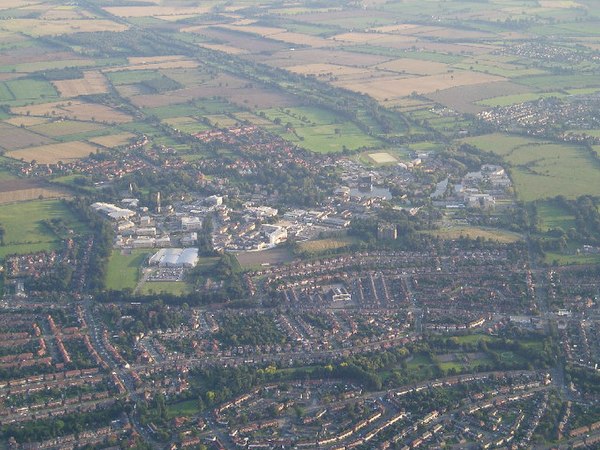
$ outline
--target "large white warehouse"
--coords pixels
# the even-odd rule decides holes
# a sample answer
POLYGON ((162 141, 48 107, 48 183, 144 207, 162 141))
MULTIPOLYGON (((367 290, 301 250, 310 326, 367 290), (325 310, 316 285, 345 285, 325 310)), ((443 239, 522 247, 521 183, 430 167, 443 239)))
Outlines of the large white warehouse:
POLYGON ((160 267, 195 267, 198 262, 198 248, 167 248, 160 250, 151 257, 149 261, 149 265, 157 265, 160 267))

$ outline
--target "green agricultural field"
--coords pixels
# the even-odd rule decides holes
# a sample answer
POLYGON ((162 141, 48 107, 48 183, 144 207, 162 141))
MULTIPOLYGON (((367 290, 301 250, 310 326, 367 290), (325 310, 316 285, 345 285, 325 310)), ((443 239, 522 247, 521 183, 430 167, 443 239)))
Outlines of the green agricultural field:
POLYGON ((529 69, 521 66, 509 67, 503 67, 495 65, 491 62, 480 64, 474 64, 471 62, 464 62, 459 64, 454 65, 453 68, 464 70, 471 70, 471 71, 511 78, 522 76, 526 76, 539 75, 544 73, 541 69, 529 69))
POLYGON ((205 115, 204 118, 209 121, 212 126, 216 128, 229 128, 237 126, 239 122, 237 120, 230 117, 224 114, 217 114, 213 115, 205 115))
POLYGON ((541 232, 546 232, 553 229, 560 229, 566 232, 571 228, 575 228, 575 216, 566 210, 555 201, 545 201, 537 204, 537 213, 539 220, 539 227, 541 232))
POLYGON ((75 59, 71 60, 43 61, 0 66, 0 72, 6 72, 31 73, 45 70, 60 69, 70 67, 84 67, 93 66, 96 64, 94 61, 82 59, 75 59))
POLYGON ((511 81, 524 85, 537 89, 544 90, 552 89, 550 90, 584 88, 595 87, 600 86, 600 78, 594 74, 580 73, 582 74, 570 75, 546 75, 532 76, 515 78, 511 81))
POLYGON ((542 98, 547 98, 552 97, 563 98, 567 96, 567 94, 559 92, 545 92, 543 93, 531 93, 519 94, 496 97, 479 101, 476 103, 485 106, 495 107, 497 106, 502 107, 520 103, 538 100, 542 98))
POLYGON ((492 134, 463 139, 462 141, 478 148, 485 152, 493 153, 502 156, 506 156, 512 153, 514 149, 523 146, 529 145, 533 143, 541 142, 533 139, 497 133, 492 134))
POLYGON ((176 104, 172 105, 145 109, 144 113, 148 115, 152 115, 157 117, 162 120, 175 117, 188 116, 198 114, 198 109, 196 106, 187 104, 176 104))
POLYGON ((583 148, 567 145, 548 145, 544 148, 532 149, 526 147, 522 154, 511 157, 511 161, 519 161, 520 165, 511 169, 511 176, 514 182, 518 196, 523 200, 528 201, 554 197, 560 195, 570 198, 575 198, 579 196, 588 194, 595 195, 600 195, 600 184, 598 180, 600 176, 600 165, 583 148))
POLYGON ((342 118, 331 112, 317 108, 309 107, 284 108, 263 110, 259 114, 274 123, 271 130, 284 138, 308 150, 320 153, 340 152, 345 148, 352 150, 364 147, 369 148, 381 147, 382 142, 366 134, 353 123, 342 118))
POLYGON ((189 117, 174 117, 163 121, 182 132, 192 134, 199 133, 210 129, 211 128, 207 125, 199 122, 193 118, 189 117))
POLYGON ((465 142, 475 146, 484 151, 494 153, 503 157, 511 166, 511 177, 514 183, 518 197, 522 200, 529 201, 554 197, 560 195, 571 198, 586 194, 600 195, 600 184, 598 180, 600 176, 600 165, 585 148, 574 145, 566 144, 554 144, 531 138, 526 138, 495 133, 463 140, 465 142))
POLYGON ((0 209, 0 225, 5 229, 4 245, 0 247, 0 258, 13 254, 22 254, 58 248, 61 238, 56 236, 42 221, 58 218, 63 219, 76 232, 82 232, 87 229, 84 224, 78 221, 62 202, 58 200, 37 200, 3 205, 0 209))
POLYGON ((106 73, 107 78, 111 81, 113 85, 118 86, 122 85, 139 83, 145 81, 157 78, 159 75, 157 71, 153 70, 128 70, 122 71, 110 72, 106 73))
POLYGON ((122 254, 121 251, 114 249, 109 259, 107 274, 106 285, 107 289, 120 290, 128 288, 134 290, 138 282, 141 266, 151 252, 139 249, 133 250, 128 254, 122 254))
POLYGON ((14 80, 5 81, 6 86, 16 100, 26 100, 49 99, 54 97, 58 97, 58 94, 54 87, 48 82, 40 80, 26 79, 18 79, 14 80))
POLYGON ((1 168, 0 169, 0 181, 6 181, 13 180, 17 179, 17 176, 16 176, 11 172, 8 170, 1 168))
POLYGON ((0 101, 4 102, 7 101, 11 101, 15 99, 15 98, 12 93, 8 88, 5 83, 0 83, 0 101))
POLYGON ((65 120, 64 120, 62 121, 50 122, 32 126, 27 129, 52 138, 75 134, 86 133, 92 131, 96 131, 105 127, 95 123, 65 120))

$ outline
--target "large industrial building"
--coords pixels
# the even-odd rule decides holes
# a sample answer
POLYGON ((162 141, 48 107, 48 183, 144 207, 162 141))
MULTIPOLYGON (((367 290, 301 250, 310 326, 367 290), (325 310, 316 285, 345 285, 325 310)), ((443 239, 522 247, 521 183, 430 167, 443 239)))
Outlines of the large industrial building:
POLYGON ((122 208, 112 204, 100 202, 96 202, 90 206, 96 211, 107 216, 111 219, 117 221, 126 220, 137 214, 133 211, 128 209, 122 208))
POLYGON ((167 248, 160 250, 151 257, 149 261, 149 265, 155 265, 161 267, 173 267, 190 268, 195 267, 198 262, 198 248, 167 248))

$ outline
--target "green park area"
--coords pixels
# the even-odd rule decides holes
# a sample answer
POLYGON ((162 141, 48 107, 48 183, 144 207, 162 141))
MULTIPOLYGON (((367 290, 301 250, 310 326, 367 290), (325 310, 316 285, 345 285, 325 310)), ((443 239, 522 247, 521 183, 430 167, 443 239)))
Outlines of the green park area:
POLYGON ((3 244, 0 248, 0 258, 15 254, 25 254, 52 250, 58 248, 62 239, 67 236, 58 236, 45 222, 59 219, 68 229, 73 230, 74 234, 83 232, 88 228, 80 222, 60 200, 37 200, 4 205, 0 209, 0 224, 4 230, 3 244))

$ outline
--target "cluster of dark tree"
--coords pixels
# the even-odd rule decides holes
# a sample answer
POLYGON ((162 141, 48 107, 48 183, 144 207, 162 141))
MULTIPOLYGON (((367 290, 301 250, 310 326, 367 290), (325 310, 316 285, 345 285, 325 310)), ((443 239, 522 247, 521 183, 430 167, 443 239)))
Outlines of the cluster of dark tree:
POLYGON ((475 214, 471 211, 465 212, 465 216, 471 225, 494 227, 509 230, 509 231, 526 233, 535 231, 536 226, 535 223, 537 219, 537 210, 530 204, 525 204, 522 202, 515 202, 515 204, 504 209, 502 214, 497 214, 492 211, 481 211, 475 214))
POLYGON ((195 192, 210 195, 215 192, 203 190, 198 184, 197 179, 184 170, 167 170, 163 171, 147 170, 141 170, 132 173, 115 183, 112 193, 116 196, 118 192, 132 188, 133 190, 132 194, 139 198, 141 206, 146 206, 152 209, 156 207, 156 193, 160 191, 163 208, 168 203, 171 196, 185 192, 195 192))
POLYGON ((116 57, 173 55, 173 48, 166 43, 162 43, 155 39, 153 34, 138 28, 131 28, 121 32, 102 31, 87 33, 85 32, 61 35, 60 37, 54 38, 54 42, 59 45, 76 46, 82 54, 86 54, 93 57, 116 57))
POLYGON ((204 256, 214 256, 215 254, 212 243, 212 233, 214 228, 213 221, 211 216, 208 216, 203 219, 201 230, 197 231, 197 246, 199 251, 199 255, 204 256))
POLYGON ((65 292, 69 291, 71 287, 74 272, 74 268, 69 264, 65 262, 61 262, 52 270, 38 277, 28 277, 25 281, 25 286, 29 291, 38 292, 51 292, 49 291, 65 292))
POLYGON ((79 251, 78 261, 87 261, 87 269, 85 273, 86 284, 86 288, 91 291, 101 290, 104 286, 105 282, 108 259, 111 253, 114 233, 109 223, 101 218, 97 213, 90 208, 86 199, 78 197, 70 201, 64 200, 65 204, 73 214, 90 228, 93 239, 89 242, 93 245, 81 245, 79 251))
MULTIPOLYGON (((216 264, 212 266, 208 265, 199 265, 186 274, 187 281, 199 290, 202 290, 205 280, 209 278, 214 281, 218 281, 222 283, 222 288, 212 292, 212 295, 207 293, 206 302, 210 303, 221 302, 241 299, 245 296, 246 292, 241 274, 241 269, 237 260, 232 254, 227 253, 223 253, 216 264)), ((204 239, 200 241, 201 232, 199 235, 199 247, 200 253, 211 255, 215 254, 209 241, 210 237, 205 235, 204 239)))
MULTIPOLYGON (((571 214, 575 217, 575 221, 574 226, 566 230, 561 227, 554 228, 545 232, 542 237, 531 239, 535 249, 542 255, 547 251, 564 251, 567 247, 569 242, 575 242, 579 244, 596 245, 600 245, 600 215, 598 207, 600 206, 600 198, 591 196, 581 196, 574 200, 569 200, 562 196, 557 196, 550 201, 560 208, 571 214)), ((527 208, 531 213, 532 228, 541 233, 538 227, 538 203, 533 203, 527 208)))
POLYGON ((66 68, 54 69, 49 69, 31 74, 30 76, 37 79, 41 79, 49 81, 58 81, 63 80, 78 79, 83 78, 84 74, 80 68, 74 67, 64 67, 66 68))
POLYGON ((239 314, 222 316, 219 331, 213 336, 223 344, 230 347, 236 347, 240 345, 247 345, 284 344, 288 337, 277 328, 271 314, 239 314))
POLYGON ((571 429, 578 428, 582 426, 587 426, 600 420, 600 407, 597 403, 593 402, 588 404, 580 403, 572 403, 572 410, 571 419, 569 422, 571 429))
POLYGON ((587 394, 600 394, 600 373, 583 367, 579 367, 571 365, 566 365, 565 381, 568 383, 572 381, 580 392, 587 394))
POLYGON ((260 170, 250 176, 243 178, 249 182, 258 184, 264 187, 269 193, 279 193, 278 204, 284 206, 297 205, 303 207, 315 206, 321 204, 326 196, 327 192, 331 192, 333 185, 333 181, 326 175, 324 171, 316 172, 292 162, 283 167, 261 163, 260 170))
POLYGON ((549 394, 546 411, 540 420, 539 424, 535 431, 533 442, 538 443, 547 443, 557 441, 559 437, 558 430, 559 422, 564 415, 566 407, 566 403, 563 402, 557 392, 553 390, 549 394))
POLYGON ((158 330, 175 329, 186 320, 185 314, 187 312, 185 308, 172 308, 167 304, 161 300, 155 300, 148 303, 135 304, 112 305, 107 305, 105 312, 106 318, 109 323, 120 323, 123 316, 133 318, 133 322, 127 325, 127 332, 134 334, 142 333, 146 333, 150 330, 158 330))
POLYGON ((173 90, 179 89, 183 87, 181 84, 170 78, 164 75, 159 76, 159 77, 147 80, 142 81, 138 84, 148 93, 160 93, 173 90))
POLYGON ((461 143, 460 145, 448 147, 448 148, 439 154, 450 163, 456 164, 459 169, 459 172, 464 173, 472 171, 478 171, 483 164, 493 164, 505 166, 506 163, 500 156, 490 152, 485 152, 474 146, 466 143, 461 143))

